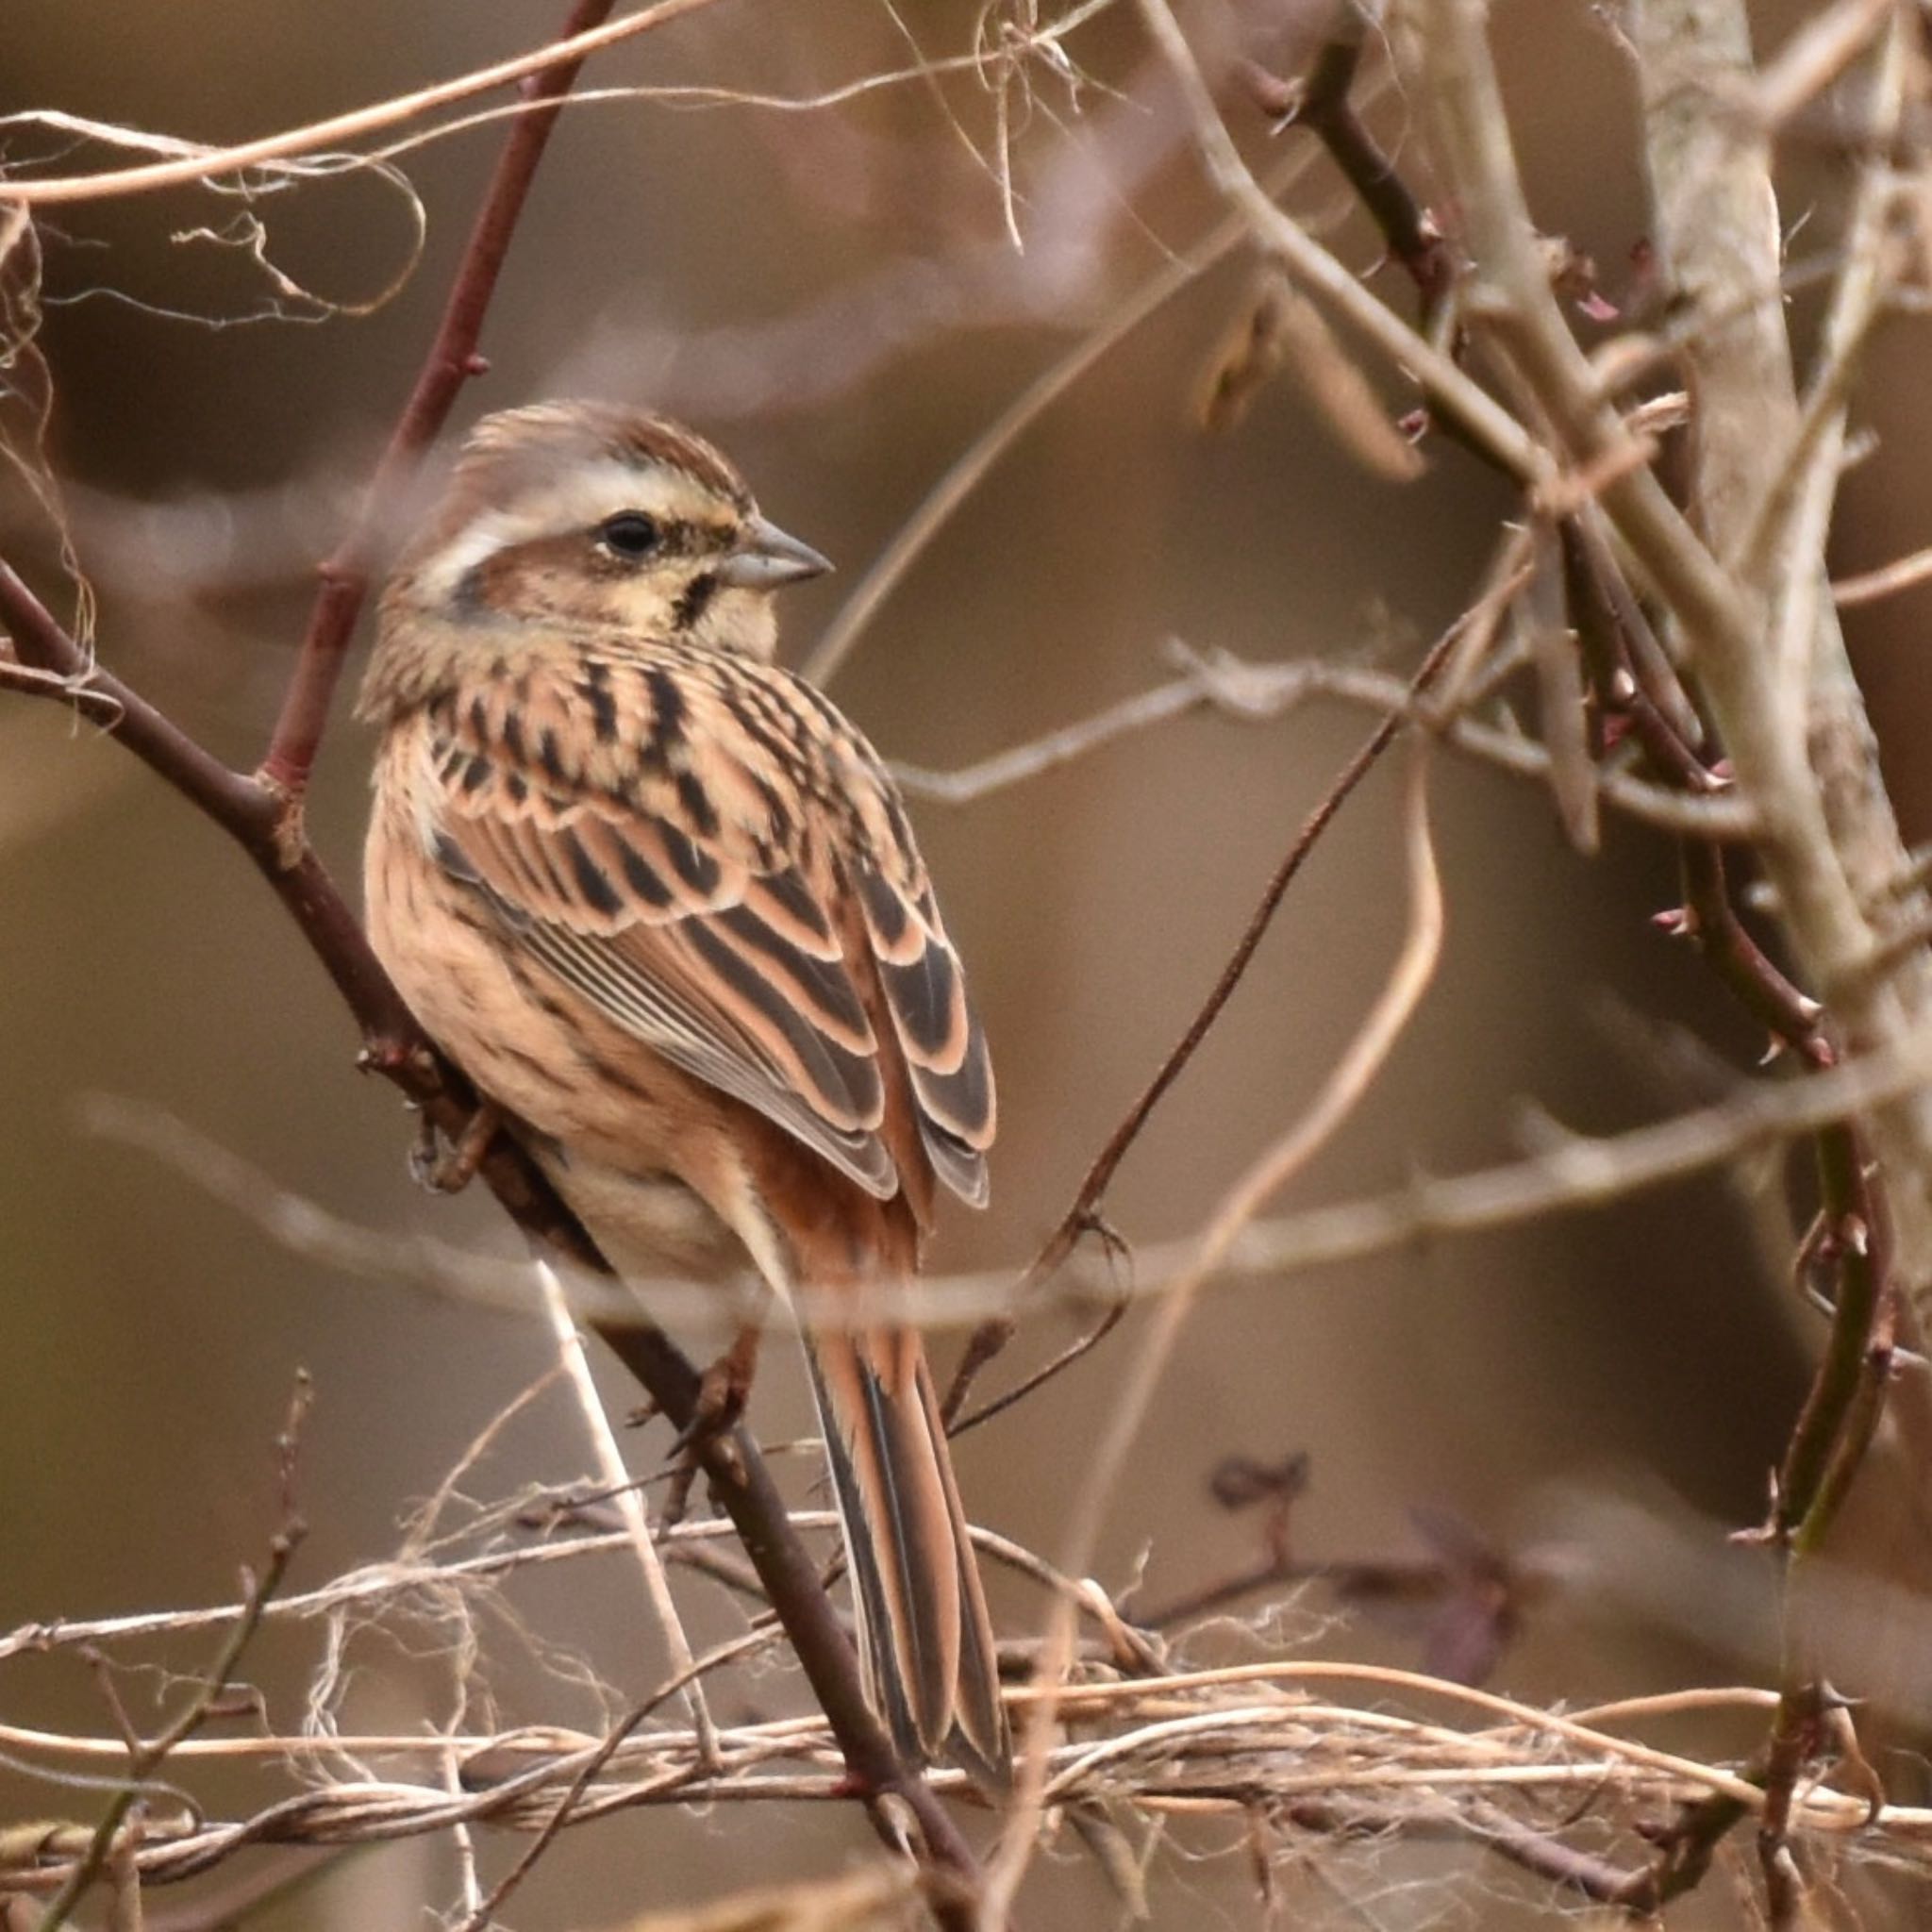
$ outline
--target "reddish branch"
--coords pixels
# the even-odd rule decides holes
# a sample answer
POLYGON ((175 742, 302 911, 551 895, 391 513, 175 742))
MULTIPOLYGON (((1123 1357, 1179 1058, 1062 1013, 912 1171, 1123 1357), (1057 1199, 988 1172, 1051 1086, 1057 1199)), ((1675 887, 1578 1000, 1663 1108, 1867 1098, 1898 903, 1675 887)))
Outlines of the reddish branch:
POLYGON ((1413 280, 1422 298, 1422 318, 1426 327, 1456 283, 1456 264, 1442 235, 1361 119, 1351 97, 1369 29, 1368 11, 1354 0, 1340 0, 1336 31, 1317 57, 1305 82, 1287 82, 1253 61, 1241 62, 1240 73, 1258 107, 1283 125, 1304 126, 1316 135, 1377 226, 1388 248, 1413 280))
MULTIPOLYGON (((1792 1558, 1820 1548, 1876 1430, 1891 1369, 1896 1306, 1882 1199, 1855 1125, 1840 1122, 1817 1137, 1822 1211, 1798 1258, 1799 1269, 1829 1273, 1834 1290, 1831 1332, 1781 1461, 1764 1538, 1792 1558)), ((1634 646, 1613 593, 1610 568, 1576 524, 1565 531, 1565 574, 1572 616, 1603 717, 1631 733, 1662 781, 1690 791, 1709 791, 1723 782, 1666 715, 1646 669, 1655 664, 1634 646)), ((1735 908, 1724 853, 1714 843, 1691 841, 1683 847, 1686 905, 1665 922, 1696 943, 1714 974, 1780 1045, 1809 1066, 1827 1066, 1836 1057, 1821 1005, 1799 990, 1758 946, 1735 908)), ((1766 1792, 1757 1838, 1773 1924, 1790 1924, 1800 1886, 1785 1839, 1795 1785, 1821 1751, 1820 1699, 1824 1694, 1800 1643, 1788 1647, 1780 1699, 1757 1780, 1766 1792)), ((1745 1814, 1733 1800, 1711 1799, 1690 1808, 1664 1840, 1653 1893, 1658 1906, 1699 1883, 1717 1843, 1745 1814)))
MULTIPOLYGON (((357 517, 322 571, 323 584, 259 773, 269 786, 297 802, 306 790, 346 652, 381 548, 381 532, 466 381, 488 368, 477 350, 483 323, 529 190, 567 95, 583 65, 582 58, 561 60, 518 83, 518 92, 530 107, 513 124, 476 214, 436 337, 375 472, 357 517)), ((603 23, 614 0, 576 0, 558 38, 569 39, 603 23)))
POLYGON ((1822 1207, 1810 1257, 1824 1260, 1834 1279, 1833 1321, 1827 1345, 1781 1465, 1772 1527, 1801 1557, 1818 1548, 1875 1431, 1891 1369, 1898 1315, 1897 1284, 1890 1263, 1891 1239, 1860 1136, 1847 1124, 1820 1134, 1818 1151, 1822 1207))

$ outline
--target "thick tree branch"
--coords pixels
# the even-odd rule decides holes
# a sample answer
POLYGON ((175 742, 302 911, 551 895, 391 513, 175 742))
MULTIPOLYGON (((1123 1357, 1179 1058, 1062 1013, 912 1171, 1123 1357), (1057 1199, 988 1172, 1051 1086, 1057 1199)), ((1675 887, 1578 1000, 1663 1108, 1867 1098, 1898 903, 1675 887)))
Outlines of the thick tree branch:
MULTIPOLYGON (((1882 153, 1860 177, 1817 374, 1801 404, 1777 288, 1779 236, 1767 122, 1737 110, 1756 77, 1743 0, 1640 0, 1627 14, 1641 88, 1656 231, 1669 289, 1697 323, 1682 347, 1693 405, 1690 494, 1695 532, 1646 466, 1619 466, 1615 414, 1557 310, 1542 272, 1487 44, 1482 0, 1412 0, 1409 56, 1466 222, 1474 289, 1470 307, 1578 467, 1604 468, 1603 509, 1675 622, 1683 655, 1759 825, 1759 850, 1800 968, 1822 991, 1837 1031, 1856 1053, 1898 1044, 1922 1028, 1932 996, 1932 967, 1923 947, 1889 948, 1876 921, 1908 868, 1826 581, 1824 555, 1842 451, 1844 402, 1886 289, 1890 187, 1882 153)), ((1819 1691, 1804 1614, 1801 1558, 1819 1548, 1875 1430, 1892 1359, 1889 1256, 1922 1295, 1932 1277, 1932 1103, 1919 1091, 1874 1110, 1868 1134, 1846 1125, 1822 1141, 1825 1208, 1813 1249, 1833 1255, 1838 1291, 1832 1340, 1790 1442, 1767 1534, 1789 1552, 1782 1695, 1766 1755, 1758 1851, 1774 1924, 1793 1923, 1803 1887, 1784 1837, 1794 1785, 1820 1747, 1819 1691)), ((1814 1012, 1748 939, 1730 907, 1720 854, 1692 848, 1690 913, 1713 961, 1782 1039, 1816 1058, 1829 1055, 1814 1012)), ((1896 127, 1908 34, 1907 10, 1893 7, 1873 62, 1871 112, 1896 127)), ((1668 773, 1676 755, 1640 716, 1646 746, 1668 773)), ((1901 1412, 1923 1435, 1924 1391, 1912 1390, 1901 1412)))
MULTIPOLYGON (((1833 783, 1812 769, 1805 709, 1782 699, 1766 669, 1768 612, 1701 541, 1644 461, 1629 461, 1628 434, 1558 311, 1519 179, 1477 0, 1410 0, 1412 75, 1435 123, 1436 141, 1464 214, 1474 278, 1469 310, 1512 361, 1577 468, 1602 474, 1600 502, 1649 586, 1674 615, 1683 647, 1737 774, 1740 794, 1757 819, 1759 850, 1797 958, 1855 1046, 1863 1051, 1902 1042, 1932 1005, 1932 964, 1921 951, 1888 959, 1863 897, 1880 876, 1903 877, 1907 861, 1869 758, 1862 776, 1833 783)), ((1914 1284, 1932 1280, 1932 1095, 1913 1094, 1889 1104, 1874 1121, 1874 1147, 1900 1194, 1900 1263, 1914 1284)), ((1776 260, 1754 260, 1737 234, 1721 238, 1738 264, 1722 314, 1775 307, 1776 260)), ((1833 665, 1813 691, 1826 696, 1833 742, 1871 743, 1854 684, 1833 665)), ((1727 433, 1749 443, 1748 466, 1763 467, 1765 396, 1732 425, 1707 426, 1703 439, 1727 433)), ((1719 119, 1731 118, 1690 76, 1671 99, 1719 119)), ((1739 206, 1757 209, 1762 248, 1775 248, 1765 194, 1742 192, 1739 206)), ((1676 249, 1719 244, 1708 227, 1687 224, 1676 249)), ((1663 30, 1658 0, 1637 11, 1663 30)), ((1731 149, 1726 166, 1756 165, 1731 149)))

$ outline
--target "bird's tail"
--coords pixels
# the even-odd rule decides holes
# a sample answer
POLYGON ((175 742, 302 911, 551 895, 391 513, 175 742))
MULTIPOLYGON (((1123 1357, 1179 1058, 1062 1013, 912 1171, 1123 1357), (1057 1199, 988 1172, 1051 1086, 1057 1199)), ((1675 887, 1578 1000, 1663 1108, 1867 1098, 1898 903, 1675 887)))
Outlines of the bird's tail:
POLYGON ((920 1334, 910 1327, 869 1327, 808 1333, 807 1351, 847 1549, 868 1696, 886 1720, 901 1751, 921 1762, 951 1760, 984 1786, 1004 1790, 1010 1778, 1010 1741, 1001 1698, 993 1637, 920 1334))

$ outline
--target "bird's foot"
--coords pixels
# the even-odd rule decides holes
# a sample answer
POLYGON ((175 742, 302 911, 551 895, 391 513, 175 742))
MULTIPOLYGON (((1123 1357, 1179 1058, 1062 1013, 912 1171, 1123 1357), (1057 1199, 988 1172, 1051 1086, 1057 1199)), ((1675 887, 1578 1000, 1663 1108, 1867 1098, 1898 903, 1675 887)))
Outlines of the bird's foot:
POLYGON ((481 1100, 456 1139, 445 1145, 426 1113, 422 1119, 417 1143, 410 1156, 411 1172, 420 1184, 437 1192, 453 1193, 461 1191, 474 1179, 503 1124, 503 1116, 491 1103, 481 1100))
POLYGON ((729 1347, 703 1371, 693 1414, 673 1446, 676 1465, 664 1506, 664 1521, 673 1524, 682 1518, 692 1484, 708 1449, 736 1426, 744 1411, 755 1374, 761 1332, 758 1326, 741 1327, 729 1347))

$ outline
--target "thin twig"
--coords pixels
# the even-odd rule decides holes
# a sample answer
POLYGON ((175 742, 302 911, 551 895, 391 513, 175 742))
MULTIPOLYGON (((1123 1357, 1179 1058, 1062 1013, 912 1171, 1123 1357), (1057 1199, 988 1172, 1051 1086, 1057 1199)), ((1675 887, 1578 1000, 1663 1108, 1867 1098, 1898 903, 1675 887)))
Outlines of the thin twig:
MULTIPOLYGON (((1176 642, 1172 648, 1187 668, 1181 676, 1120 701, 1091 716, 949 773, 895 764, 894 773, 908 793, 950 806, 964 806, 1056 770, 1135 733, 1208 708, 1237 722, 1264 722, 1288 715, 1311 699, 1324 699, 1400 718, 1417 709, 1407 681, 1367 666, 1315 658, 1277 663, 1242 661, 1220 653, 1198 654, 1176 642)), ((1749 838, 1754 826, 1743 802, 1712 790, 1694 795, 1651 784, 1623 770, 1598 765, 1589 777, 1602 802, 1657 830, 1726 841, 1749 838)), ((1547 786, 1551 771, 1549 753, 1541 742, 1458 711, 1453 718, 1429 720, 1446 747, 1515 776, 1547 786)))
MULTIPOLYGON (((1249 237, 1246 222, 1234 216, 1216 225, 1197 245, 1164 264, 1069 350, 1044 368, 948 466, 867 569, 801 666, 804 676, 824 686, 844 666, 885 604, 932 541, 1024 432, 1102 359, 1164 306, 1237 250, 1249 237)), ((1312 157, 1302 153, 1269 173, 1269 192, 1284 193, 1311 170, 1312 157)))
POLYGON ((1773 132, 1797 116, 1855 61, 1897 8, 1897 0, 1843 0, 1798 26, 1774 58, 1763 66, 1748 89, 1748 110, 1762 129, 1773 132))
POLYGON ((708 1763, 716 1758, 716 1734, 688 1638, 676 1609, 642 1502, 633 1482, 589 1366, 582 1341, 555 1268, 540 1256, 534 1263, 551 1337, 590 1436, 597 1465, 637 1558, 648 1600, 664 1637, 675 1676, 683 1683, 682 1694, 699 1738, 701 1755, 708 1763))
POLYGON ((1355 85, 1370 28, 1370 11, 1359 0, 1332 0, 1335 25, 1302 87, 1271 99, 1267 84, 1274 78, 1250 67, 1249 78, 1263 108, 1314 132, 1375 224, 1391 254, 1409 275, 1421 298, 1421 322, 1424 334, 1432 334, 1437 312, 1455 283, 1455 262, 1442 236, 1363 121, 1354 99, 1355 85))
POLYGON ((307 1530, 288 1493, 288 1474, 307 1399, 305 1383, 292 1400, 280 1453, 285 1473, 282 1521, 269 1543, 269 1558, 258 1576, 249 1578, 241 1607, 212 1663, 175 1718, 151 1741, 130 1752, 125 1781, 109 1804, 85 1849, 48 1905, 41 1924, 42 1932, 58 1932, 114 1852, 117 1833, 150 1778, 176 1747, 193 1735, 209 1717, 258 1628, 265 1607, 278 1590, 307 1530))
MULTIPOLYGON (((1071 1205, 1028 1268, 1015 1294, 1018 1303, 1058 1271, 1086 1234, 1099 1225, 1103 1201, 1117 1171, 1157 1108, 1210 1031, 1242 978, 1291 884, 1341 808, 1390 746, 1401 727, 1403 712, 1391 709, 1351 759, 1290 844, 1204 1002, 1091 1164, 1071 1205)), ((1015 1330, 1015 1317, 1008 1312, 984 1323, 971 1337, 947 1392, 941 1410, 949 1424, 958 1418, 975 1377, 1005 1347, 1015 1330)), ((1437 641, 1411 679, 1404 696, 1410 702, 1424 693, 1485 606, 1481 601, 1437 641)), ((1026 1383, 1029 1391, 1093 1347, 1113 1326, 1114 1316, 1026 1383)))
POLYGON ((1838 577, 1832 587, 1832 601, 1844 611, 1916 588, 1932 576, 1932 546, 1879 566, 1877 570, 1865 570, 1854 577, 1838 577))
MULTIPOLYGON (((65 676, 53 671, 12 661, 9 658, 0 654, 0 688, 18 694, 47 697, 84 715, 92 714, 111 724, 118 717, 118 707, 112 694, 94 686, 88 675, 65 676)), ((7 641, 0 637, 0 646, 7 641)))
POLYGON ((1831 588, 1834 600, 1840 609, 1855 608, 1893 595, 1932 578, 1932 547, 1925 547, 1869 572, 1834 581, 1831 588))
POLYGON ((1178 84, 1203 160, 1217 189, 1248 224, 1257 242, 1307 291, 1321 295, 1393 363, 1420 383, 1432 405, 1449 415, 1488 458, 1522 484, 1536 490, 1555 479, 1555 462, 1523 426, 1449 357, 1397 316, 1363 286, 1351 271, 1281 209, 1249 170, 1221 117, 1207 82, 1166 0, 1138 0, 1144 24, 1178 84))
POLYGON ((468 72, 457 78, 293 129, 221 149, 199 149, 181 158, 77 175, 9 178, 0 188, 0 200, 30 207, 113 198, 214 180, 316 150, 335 150, 373 133, 492 89, 551 73, 561 65, 578 66, 591 54, 663 25, 679 17, 715 4, 715 0, 657 0, 655 4, 606 25, 577 32, 525 54, 468 72))
MULTIPOLYGON (((1085 1575, 1091 1568, 1103 1517, 1171 1353, 1204 1284, 1268 1198, 1324 1146, 1371 1085, 1409 1023, 1441 957, 1444 908, 1428 825, 1426 739, 1414 740, 1403 817, 1410 905, 1404 944, 1383 991, 1302 1118, 1255 1162, 1224 1197, 1209 1224, 1194 1264, 1159 1303, 1140 1352, 1114 1398, 1106 1430, 1086 1464, 1059 1568, 1071 1574, 1085 1575)), ((984 1892, 991 1914, 1007 1913, 1033 1854, 1038 1819, 1048 1790, 1048 1762, 1057 1717, 1057 1696, 1072 1661, 1074 1614, 1058 1601, 1049 1615, 1032 1684, 1037 1701, 1022 1727, 1017 1790, 998 1853, 987 1870, 984 1892)))
POLYGON ((592 1784, 623 1746, 658 1707, 675 1695, 682 1696, 697 1717, 696 1748, 688 1771, 655 1779, 652 1795, 670 1790, 701 1775, 717 1774, 724 1766, 718 1737, 698 1690, 703 1672, 742 1652, 747 1641, 741 1636, 715 1648, 700 1661, 688 1655, 672 1678, 628 1710, 609 1730, 598 1747, 587 1753, 558 1797, 549 1819, 539 1828, 533 1840, 488 1894, 469 1911, 457 1932, 487 1932, 502 1907, 524 1881, 580 1806, 592 1784))

